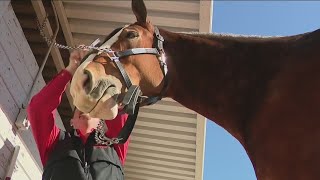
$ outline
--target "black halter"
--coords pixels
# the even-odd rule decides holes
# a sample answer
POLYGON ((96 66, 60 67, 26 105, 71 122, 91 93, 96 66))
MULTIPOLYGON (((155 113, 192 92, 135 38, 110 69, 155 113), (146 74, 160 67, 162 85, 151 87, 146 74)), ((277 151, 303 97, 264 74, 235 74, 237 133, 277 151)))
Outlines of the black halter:
MULTIPOLYGON (((162 99, 164 93, 167 88, 167 77, 166 79, 167 71, 167 66, 164 60, 164 51, 163 46, 164 38, 160 34, 159 29, 155 26, 154 35, 155 39, 154 44, 155 48, 135 48, 122 51, 114 51, 110 48, 106 48, 100 49, 100 54, 102 53, 106 54, 109 58, 116 66, 120 72, 128 90, 126 93, 122 103, 124 106, 124 111, 129 114, 134 114, 134 110, 138 101, 142 105, 149 105, 153 104, 162 99), (137 55, 139 54, 152 54, 158 57, 159 63, 163 72, 164 76, 164 86, 162 90, 159 95, 155 96, 147 97, 143 96, 139 86, 133 85, 128 74, 126 72, 121 63, 121 58, 133 55, 137 55)), ((103 42, 98 45, 104 44, 108 39, 103 42)))
MULTIPOLYGON (((104 48, 100 49, 99 53, 105 53, 116 66, 120 72, 128 90, 125 95, 122 103, 124 106, 124 112, 128 113, 129 115, 128 119, 118 135, 115 141, 117 143, 125 143, 132 131, 139 111, 139 106, 144 105, 149 105, 153 104, 162 99, 162 97, 167 89, 168 85, 167 74, 167 65, 164 59, 164 51, 163 46, 164 38, 161 36, 158 28, 154 26, 154 48, 135 48, 116 52, 109 48, 104 48), (159 63, 163 72, 164 76, 164 85, 159 95, 147 97, 143 95, 141 91, 139 86, 133 85, 128 75, 123 67, 121 63, 121 58, 133 55, 137 55, 140 54, 152 54, 158 57, 159 63)), ((95 47, 99 45, 100 46, 109 40, 111 38, 107 38, 103 43, 99 43, 99 41, 96 41, 91 45, 95 47)), ((117 32, 112 32, 113 36, 117 32)))

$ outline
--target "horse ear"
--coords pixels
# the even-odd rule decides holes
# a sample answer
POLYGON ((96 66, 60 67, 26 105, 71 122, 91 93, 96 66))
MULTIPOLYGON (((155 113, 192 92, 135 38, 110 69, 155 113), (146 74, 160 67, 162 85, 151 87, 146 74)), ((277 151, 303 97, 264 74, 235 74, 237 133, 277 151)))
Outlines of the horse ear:
POLYGON ((143 23, 143 24, 147 23, 147 10, 145 4, 143 0, 132 0, 132 10, 136 17, 138 23, 143 23))

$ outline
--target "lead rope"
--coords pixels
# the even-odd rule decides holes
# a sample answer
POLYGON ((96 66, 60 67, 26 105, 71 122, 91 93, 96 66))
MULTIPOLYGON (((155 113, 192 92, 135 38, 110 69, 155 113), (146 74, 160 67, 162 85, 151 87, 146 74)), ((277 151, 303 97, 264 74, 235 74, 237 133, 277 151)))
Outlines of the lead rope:
POLYGON ((121 139, 122 141, 122 138, 110 138, 106 137, 106 133, 107 127, 104 121, 105 120, 100 120, 100 121, 95 132, 95 139, 96 143, 100 145, 104 145, 111 146, 113 144, 118 144, 121 139))
POLYGON ((86 46, 88 45, 73 46, 73 47, 65 45, 60 44, 52 40, 52 37, 50 38, 46 36, 44 32, 44 28, 46 24, 48 21, 48 13, 45 18, 41 24, 38 18, 37 19, 37 24, 40 34, 45 41, 46 42, 49 44, 53 43, 54 46, 60 49, 75 50, 80 49, 78 50, 83 50, 87 51, 92 50, 97 50, 99 52, 111 53, 111 51, 109 49, 97 47, 92 45, 86 46))

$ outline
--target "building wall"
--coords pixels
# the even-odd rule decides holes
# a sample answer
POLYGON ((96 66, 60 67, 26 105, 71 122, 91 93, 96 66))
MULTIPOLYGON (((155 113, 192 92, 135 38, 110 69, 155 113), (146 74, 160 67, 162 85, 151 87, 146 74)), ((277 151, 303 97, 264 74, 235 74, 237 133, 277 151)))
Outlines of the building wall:
MULTIPOLYGON (((38 151, 30 128, 27 130, 18 130, 14 123, 19 115, 19 108, 21 108, 29 93, 39 68, 30 48, 15 14, 9 1, 0 1, 0 180, 4 179, 15 146, 19 145, 20 149, 13 173, 12 179, 21 180, 32 180, 41 179, 42 167, 38 151)), ((36 87, 32 94, 34 94, 40 90, 45 84, 42 75, 36 82, 36 87)), ((57 118, 60 123, 62 122, 57 113, 57 118)))

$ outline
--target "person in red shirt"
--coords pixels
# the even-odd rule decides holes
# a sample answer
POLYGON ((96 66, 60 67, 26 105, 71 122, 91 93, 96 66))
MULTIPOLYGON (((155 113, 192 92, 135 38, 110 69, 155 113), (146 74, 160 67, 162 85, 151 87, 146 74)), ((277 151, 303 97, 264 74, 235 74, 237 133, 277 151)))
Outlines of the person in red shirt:
POLYGON ((129 140, 122 144, 115 144, 110 146, 97 143, 96 139, 98 135, 96 130, 99 126, 105 128, 106 132, 105 137, 113 138, 116 137, 126 122, 128 114, 119 114, 114 120, 106 121, 91 117, 87 114, 83 113, 76 109, 70 122, 71 126, 75 129, 71 132, 66 132, 58 128, 55 123, 55 113, 56 109, 60 103, 62 95, 66 88, 67 83, 71 80, 72 76, 86 53, 85 51, 76 50, 70 54, 69 65, 52 79, 43 89, 32 98, 27 110, 29 119, 34 137, 39 151, 42 163, 44 167, 43 179, 55 180, 72 179, 78 180, 87 179, 98 180, 103 179, 105 180, 124 179, 122 167, 126 158, 129 140))

